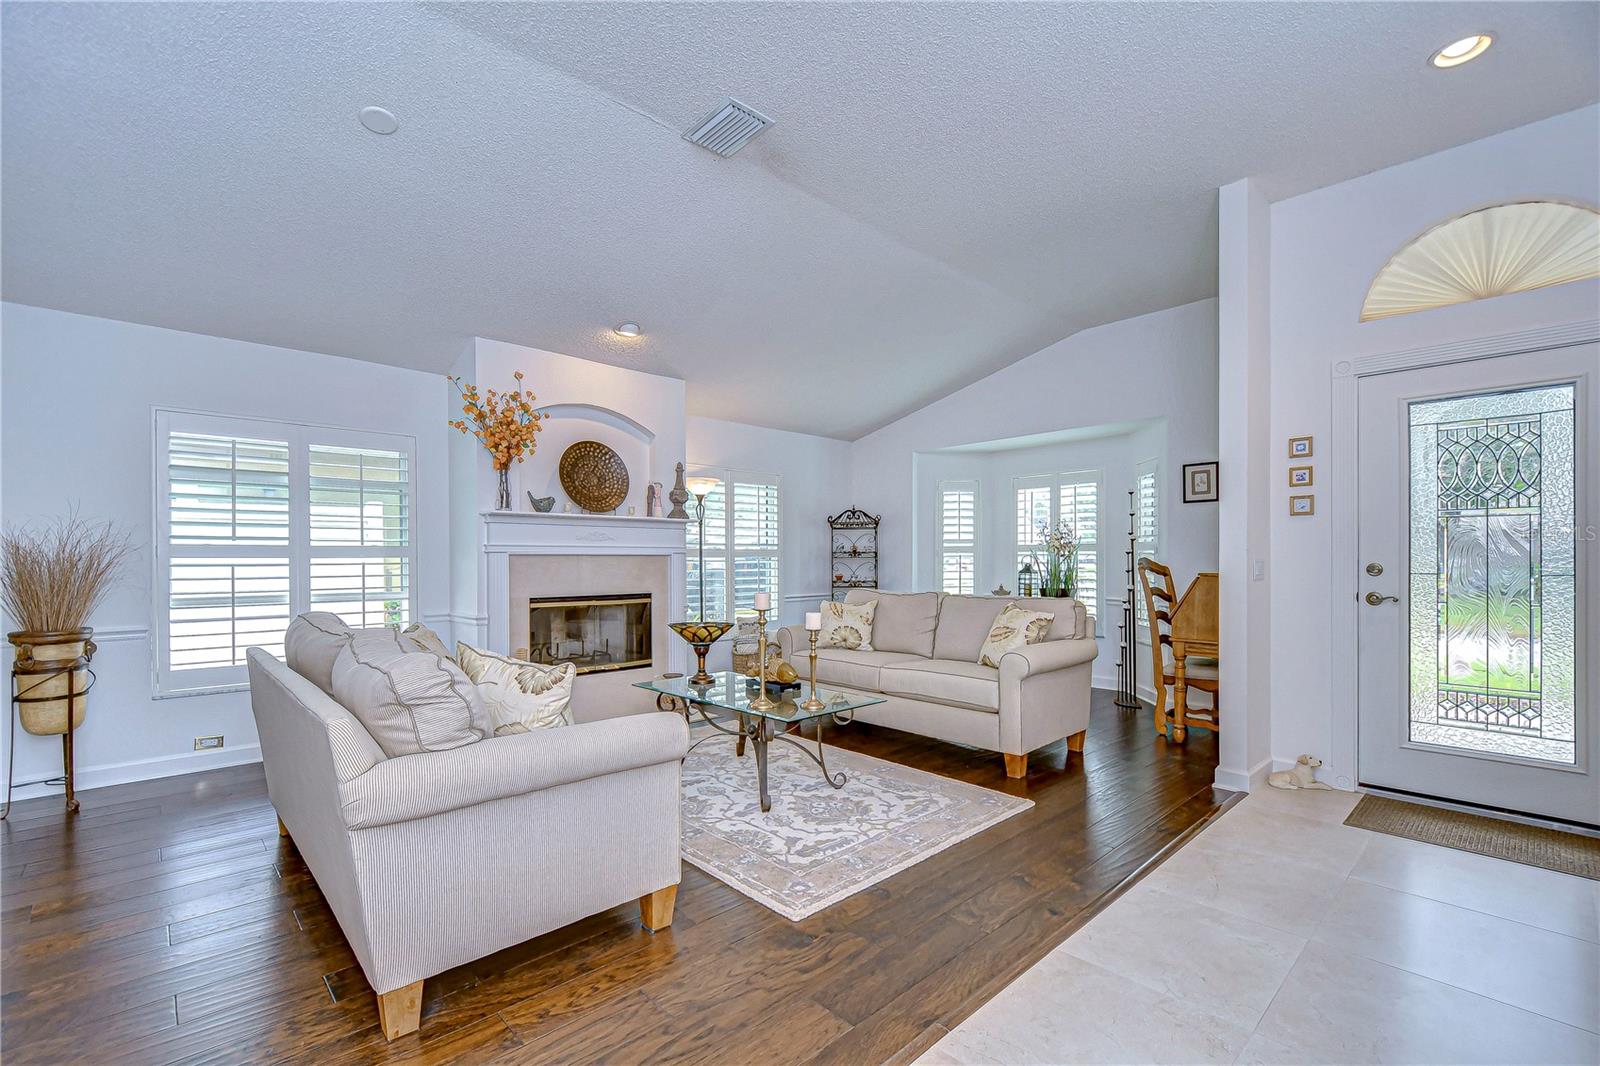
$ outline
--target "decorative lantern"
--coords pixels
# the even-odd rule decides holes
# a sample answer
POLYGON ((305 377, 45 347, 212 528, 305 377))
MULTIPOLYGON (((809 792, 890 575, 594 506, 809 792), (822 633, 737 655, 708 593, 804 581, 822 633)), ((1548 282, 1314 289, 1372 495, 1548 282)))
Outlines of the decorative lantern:
POLYGON ((1018 595, 1025 597, 1030 597, 1034 595, 1034 570, 1031 560, 1024 563, 1018 573, 1018 595))

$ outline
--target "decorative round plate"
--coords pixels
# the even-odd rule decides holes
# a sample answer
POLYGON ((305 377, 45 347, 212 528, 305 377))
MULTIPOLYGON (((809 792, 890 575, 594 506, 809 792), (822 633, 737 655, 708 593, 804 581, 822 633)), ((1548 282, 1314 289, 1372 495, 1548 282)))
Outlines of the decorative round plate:
POLYGON ((558 465, 559 478, 567 495, 585 511, 600 513, 614 511, 625 501, 629 486, 629 477, 625 464, 614 450, 596 441, 584 440, 573 444, 564 451, 558 465))

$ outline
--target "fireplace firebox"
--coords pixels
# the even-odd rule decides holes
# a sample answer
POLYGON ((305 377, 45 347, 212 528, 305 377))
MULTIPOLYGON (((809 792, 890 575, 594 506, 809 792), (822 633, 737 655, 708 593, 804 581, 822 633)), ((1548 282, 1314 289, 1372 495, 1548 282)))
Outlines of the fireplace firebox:
POLYGON ((529 600, 530 636, 527 660, 547 664, 572 662, 578 674, 652 667, 651 598, 648 594, 622 594, 605 596, 533 598, 529 600))

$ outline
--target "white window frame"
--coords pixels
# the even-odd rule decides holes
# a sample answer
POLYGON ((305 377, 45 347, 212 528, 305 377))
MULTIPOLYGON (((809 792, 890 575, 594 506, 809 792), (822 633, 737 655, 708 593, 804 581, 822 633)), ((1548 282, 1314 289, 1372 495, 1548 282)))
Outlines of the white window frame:
POLYGON ((941 480, 937 485, 936 505, 937 509, 936 522, 938 545, 935 584, 941 591, 950 592, 945 586, 945 562, 948 554, 967 555, 971 561, 971 589, 968 594, 977 594, 980 529, 982 519, 980 485, 976 479, 941 480), (964 492, 970 494, 972 501, 972 535, 969 539, 951 538, 945 524, 945 496, 947 492, 964 492))
MULTIPOLYGON (((777 625, 782 602, 783 565, 782 560, 785 496, 781 475, 777 474, 729 467, 694 466, 688 471, 689 475, 715 478, 722 484, 725 498, 725 527, 722 554, 724 568, 724 598, 722 620, 736 620, 741 616, 735 613, 737 574, 737 559, 742 558, 771 558, 774 587, 769 592, 772 602, 768 617, 770 625, 777 625), (768 485, 776 488, 778 496, 777 539, 771 549, 736 549, 734 531, 734 488, 735 484, 768 485)), ((695 598, 696 591, 685 587, 686 602, 695 598)), ((691 517, 690 524, 695 525, 692 496, 689 507, 691 517)), ((697 559, 700 550, 696 548, 688 553, 697 559)), ((716 552, 708 550, 707 559, 716 558, 716 552)), ((743 617, 755 617, 747 608, 743 613, 743 617)))
POLYGON ((310 575, 312 559, 398 557, 407 560, 410 588, 405 616, 413 620, 420 618, 417 602, 418 557, 417 448, 414 436, 259 418, 222 415, 183 409, 154 407, 152 423, 153 550, 152 555, 152 691, 155 699, 242 690, 248 687, 245 665, 173 671, 169 664, 170 565, 174 554, 170 536, 169 436, 174 432, 288 441, 289 450, 289 537, 286 545, 183 545, 177 554, 179 558, 287 557, 290 565, 289 618, 310 610, 310 575), (407 544, 403 547, 363 545, 312 546, 310 531, 310 450, 313 445, 402 452, 407 456, 409 513, 407 544))

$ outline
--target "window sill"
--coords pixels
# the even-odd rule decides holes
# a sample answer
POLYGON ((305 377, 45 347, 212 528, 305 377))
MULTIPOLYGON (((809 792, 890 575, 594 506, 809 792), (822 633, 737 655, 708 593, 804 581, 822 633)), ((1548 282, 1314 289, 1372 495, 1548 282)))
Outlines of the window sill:
POLYGON ((249 691, 249 686, 248 682, 228 684, 176 690, 157 690, 152 692, 151 700, 169 700, 197 696, 249 691))

